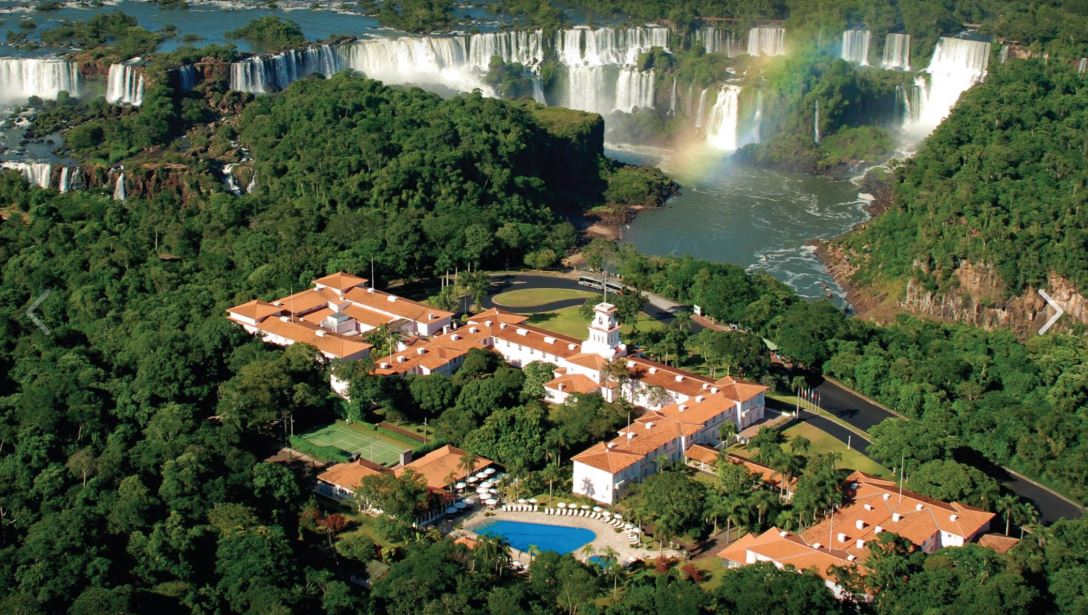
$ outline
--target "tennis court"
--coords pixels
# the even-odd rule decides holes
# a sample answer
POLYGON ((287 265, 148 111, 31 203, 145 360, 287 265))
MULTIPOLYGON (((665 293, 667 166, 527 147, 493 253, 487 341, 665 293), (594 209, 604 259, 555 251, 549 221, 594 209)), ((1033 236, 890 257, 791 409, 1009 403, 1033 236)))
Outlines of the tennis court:
POLYGON ((399 461, 401 452, 411 448, 366 425, 353 424, 349 425, 341 420, 337 422, 302 435, 302 438, 318 446, 332 446, 359 456, 376 463, 388 466, 396 465, 399 461))

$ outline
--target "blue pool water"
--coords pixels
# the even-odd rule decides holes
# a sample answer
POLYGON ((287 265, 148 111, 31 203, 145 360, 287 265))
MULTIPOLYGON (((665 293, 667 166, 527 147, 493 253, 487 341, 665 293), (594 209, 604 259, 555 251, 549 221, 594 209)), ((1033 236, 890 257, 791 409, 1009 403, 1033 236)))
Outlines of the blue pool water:
POLYGON ((615 560, 613 558, 597 555, 595 555, 588 558, 588 562, 598 566, 603 569, 607 568, 613 564, 615 560))
POLYGON ((563 554, 572 552, 595 539, 595 533, 587 529, 581 528, 532 523, 497 520, 476 528, 477 533, 488 536, 501 536, 513 547, 521 551, 528 551, 531 545, 542 551, 551 551, 563 554))

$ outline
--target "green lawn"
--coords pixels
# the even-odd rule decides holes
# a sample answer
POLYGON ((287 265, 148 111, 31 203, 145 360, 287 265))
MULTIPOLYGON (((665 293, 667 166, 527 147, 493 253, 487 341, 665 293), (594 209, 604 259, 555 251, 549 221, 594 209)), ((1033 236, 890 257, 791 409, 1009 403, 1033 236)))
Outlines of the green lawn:
MULTIPOLYGON (((554 332, 580 339, 586 338, 588 321, 579 314, 579 307, 575 306, 554 311, 534 314, 529 317, 528 323, 554 332)), ((637 325, 640 332, 664 328, 663 324, 644 313, 640 313, 637 325)), ((621 325, 621 333, 625 335, 630 334, 632 327, 628 325, 621 325)))
MULTIPOLYGON (((863 455, 855 449, 847 449, 846 445, 837 439, 823 431, 806 423, 800 423, 786 429, 783 433, 787 440, 785 447, 789 448, 789 440, 800 435, 811 441, 811 445, 807 454, 811 455, 823 453, 837 453, 840 457, 837 468, 856 470, 888 478, 892 478, 890 471, 871 459, 863 455)), ((749 458, 753 456, 753 452, 741 446, 732 446, 728 451, 743 457, 749 458)))
POLYGON ((598 293, 587 291, 568 289, 536 288, 538 289, 524 289, 508 291, 494 296, 493 301, 497 306, 518 307, 529 307, 546 304, 558 301, 573 299, 586 299, 599 296, 598 293))
POLYGON ((401 452, 414 448, 401 439, 363 424, 350 424, 339 420, 334 423, 301 435, 303 439, 317 446, 331 446, 353 454, 358 454, 364 458, 379 464, 390 466, 395 465, 399 462, 401 452))

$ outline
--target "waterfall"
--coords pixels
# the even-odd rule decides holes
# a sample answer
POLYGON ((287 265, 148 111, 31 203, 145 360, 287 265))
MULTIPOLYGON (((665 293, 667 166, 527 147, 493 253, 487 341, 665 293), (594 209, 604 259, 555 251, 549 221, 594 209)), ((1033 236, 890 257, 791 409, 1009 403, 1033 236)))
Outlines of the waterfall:
POLYGON ((403 37, 356 41, 344 49, 344 63, 346 67, 361 72, 369 78, 380 80, 390 84, 421 84, 442 85, 460 93, 479 89, 486 95, 494 95, 491 89, 485 84, 479 71, 475 71, 469 62, 469 52, 465 37, 403 37))
POLYGON ((609 67, 601 66, 567 66, 567 75, 566 94, 562 101, 561 106, 591 112, 605 114, 612 110, 615 100, 611 95, 612 89, 609 82, 609 67))
POLYGON ((990 43, 957 38, 943 37, 938 41, 928 69, 929 79, 928 85, 922 77, 918 83, 922 90, 919 103, 917 128, 927 133, 937 126, 949 113, 963 92, 984 78, 989 60, 990 43))
POLYGON ((47 99, 55 99, 60 91, 66 91, 73 96, 78 96, 80 88, 80 77, 77 63, 57 58, 10 58, 0 58, 0 100, 23 102, 32 95, 47 99))
POLYGON ((1001 48, 999 54, 999 62, 1002 64, 1006 63, 1011 49, 1010 45, 1004 44, 1001 48))
POLYGON ((271 56, 256 56, 231 64, 231 75, 230 86, 232 90, 255 93, 264 93, 282 90, 295 81, 313 74, 320 74, 328 77, 342 70, 341 54, 332 45, 319 45, 301 49, 289 50, 271 56))
POLYGON ((27 182, 40 188, 46 189, 50 188, 52 169, 52 165, 48 163, 38 162, 8 161, 0 161, 0 168, 9 169, 19 172, 27 182))
POLYGON ((118 175, 113 192, 113 199, 124 202, 127 197, 124 174, 123 171, 118 175))
POLYGON ((670 104, 668 112, 668 115, 673 116, 676 114, 677 95, 677 80, 675 75, 671 85, 670 100, 670 104))
POLYGON ((697 109, 695 117, 695 128, 701 128, 703 125, 703 119, 705 111, 705 105, 708 88, 704 88, 701 92, 699 96, 697 109))
POLYGON ((176 68, 177 82, 177 87, 180 92, 188 92, 194 90, 197 80, 197 70, 193 65, 188 64, 176 68))
POLYGON ((127 62, 116 64, 111 64, 108 75, 108 84, 106 96, 106 101, 111 104, 141 106, 144 92, 144 80, 143 71, 139 66, 140 58, 136 58, 127 62))
POLYGON ((76 166, 62 166, 57 188, 59 192, 63 193, 83 187, 83 180, 81 167, 76 166))
POLYGON ((1085 74, 1088 70, 1088 57, 1081 57, 1078 63, 1078 74, 1085 74))
POLYGON ((654 105, 654 70, 640 71, 632 67, 623 67, 620 71, 617 81, 615 109, 621 111, 629 113, 637 108, 652 109, 654 105))
POLYGON ((544 94, 541 78, 539 75, 532 75, 531 79, 533 98, 535 102, 542 104, 547 104, 546 98, 544 94))
POLYGON ((257 174, 255 168, 252 173, 251 178, 244 191, 248 194, 252 193, 256 190, 257 186, 257 174))
POLYGON ((735 56, 735 51, 733 43, 733 32, 721 29, 711 26, 706 26, 696 32, 696 39, 702 42, 705 53, 722 53, 731 58, 735 56))
POLYGON ((815 101, 814 118, 813 127, 814 125, 814 141, 816 145, 819 145, 821 141, 820 124, 819 101, 815 101))
POLYGON ((558 32, 556 38, 556 52, 560 62, 569 65, 583 64, 592 65, 636 65, 640 55, 654 47, 659 47, 668 51, 668 28, 662 27, 647 26, 645 27, 592 29, 584 27, 573 28, 558 32))
POLYGON ((910 71, 910 50, 911 38, 909 34, 899 33, 889 33, 886 37, 883 51, 882 66, 885 69, 910 71))
POLYGON ((757 90, 756 97, 755 112, 752 120, 751 143, 759 143, 761 140, 761 127, 763 112, 764 99, 762 90, 757 90))
POLYGON ((236 196, 241 196, 243 192, 241 188, 233 174, 233 170, 237 165, 239 163, 231 163, 223 166, 223 180, 229 192, 236 196))
POLYGON ((918 120, 917 112, 919 107, 918 102, 919 96, 922 89, 917 85, 912 86, 909 91, 902 85, 897 85, 896 90, 897 105, 901 109, 902 125, 907 126, 915 124, 918 120))
POLYGON ((685 113, 687 117, 692 117, 692 107, 694 99, 694 80, 689 85, 685 102, 685 113))
POLYGON ((707 128, 706 141, 713 148, 724 151, 734 151, 738 148, 739 102, 740 86, 725 84, 720 89, 707 121, 707 128))
POLYGON ((869 53, 871 34, 869 30, 855 30, 845 30, 842 35, 841 59, 862 66, 869 66, 869 53))
POLYGON ((557 32, 555 41, 556 55, 561 64, 566 66, 566 90, 562 99, 562 106, 604 114, 617 110, 629 112, 635 108, 654 108, 654 71, 638 71, 636 65, 641 54, 657 46, 667 50, 669 29, 662 27, 609 28, 592 29, 580 27, 557 32))
POLYGON ((530 32, 495 32, 475 34, 471 35, 468 40, 468 63, 479 70, 487 71, 492 57, 500 56, 504 63, 518 63, 528 68, 536 67, 543 59, 542 32, 538 30, 530 32))
POLYGON ((784 44, 785 28, 779 27, 753 27, 749 32, 747 48, 748 55, 753 56, 778 56, 785 55, 785 48, 784 44))

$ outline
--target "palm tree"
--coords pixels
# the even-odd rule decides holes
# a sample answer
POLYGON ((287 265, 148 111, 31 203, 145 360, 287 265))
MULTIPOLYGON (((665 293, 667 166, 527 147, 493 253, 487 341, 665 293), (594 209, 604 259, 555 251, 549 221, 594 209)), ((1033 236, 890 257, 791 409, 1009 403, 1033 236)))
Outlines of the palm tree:
POLYGON ((996 498, 994 503, 996 511, 1005 519, 1006 523, 1005 536, 1010 535, 1013 512, 1019 504, 1019 500, 1015 495, 1007 494, 996 498))
POLYGON ((1012 513, 1016 523, 1020 526, 1021 530, 1021 540, 1024 534, 1025 526, 1037 523, 1039 519, 1038 510, 1031 502, 1021 502, 1013 509, 1012 513))
POLYGON ((507 544, 502 537, 494 536, 481 536, 472 552, 474 562, 479 562, 481 569, 489 571, 499 577, 509 568, 512 558, 507 544))
POLYGON ((466 477, 471 476, 475 471, 477 457, 473 452, 466 451, 461 455, 459 467, 465 473, 466 477))
POLYGON ((748 450, 758 449, 756 457, 761 463, 766 463, 774 457, 776 452, 780 449, 783 439, 781 432, 776 429, 765 427, 757 432, 749 441, 747 445, 748 450))
POLYGON ((778 505, 779 501, 775 495, 766 489, 760 488, 753 492, 749 497, 751 506, 756 510, 758 515, 757 520, 758 529, 763 530, 763 519, 778 505))

